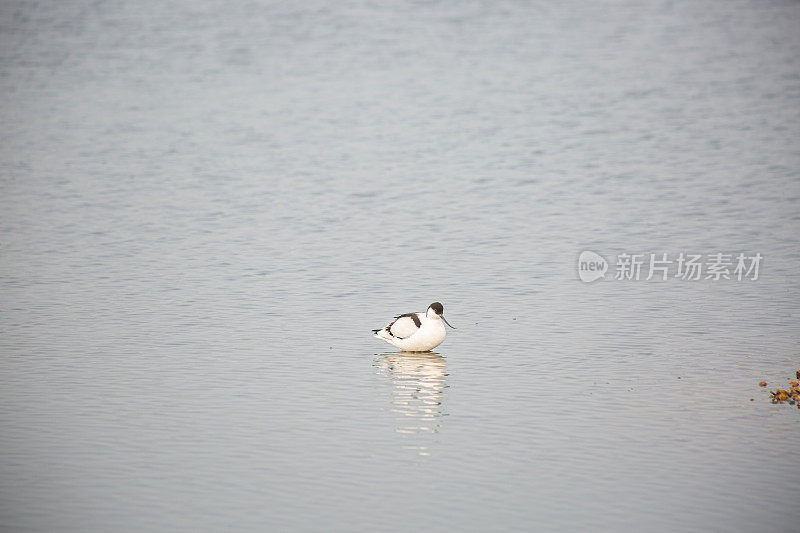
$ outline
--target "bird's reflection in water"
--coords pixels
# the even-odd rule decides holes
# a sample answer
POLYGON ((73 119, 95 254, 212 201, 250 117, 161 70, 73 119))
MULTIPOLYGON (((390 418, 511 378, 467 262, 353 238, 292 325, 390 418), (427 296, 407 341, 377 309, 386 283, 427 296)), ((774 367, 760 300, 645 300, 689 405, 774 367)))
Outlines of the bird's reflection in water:
MULTIPOLYGON (((443 410, 443 391, 446 386, 446 366, 445 359, 437 353, 429 352, 418 353, 410 352, 379 354, 376 365, 380 372, 391 379, 393 386, 393 394, 392 411, 399 414, 397 432, 405 434, 436 433, 440 427, 443 410)), ((417 449, 421 455, 426 455, 424 446, 410 446, 417 449)))

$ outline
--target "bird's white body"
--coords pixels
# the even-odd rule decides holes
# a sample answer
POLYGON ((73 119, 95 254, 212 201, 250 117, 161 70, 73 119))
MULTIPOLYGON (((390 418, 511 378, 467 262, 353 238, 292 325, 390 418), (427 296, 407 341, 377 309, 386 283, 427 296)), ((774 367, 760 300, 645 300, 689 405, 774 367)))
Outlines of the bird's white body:
POLYGON ((400 315, 380 330, 373 330, 376 337, 404 351, 429 351, 442 343, 447 335, 442 320, 442 305, 438 304, 432 304, 425 313, 411 313, 400 315), (438 305, 438 308, 433 307, 438 305))

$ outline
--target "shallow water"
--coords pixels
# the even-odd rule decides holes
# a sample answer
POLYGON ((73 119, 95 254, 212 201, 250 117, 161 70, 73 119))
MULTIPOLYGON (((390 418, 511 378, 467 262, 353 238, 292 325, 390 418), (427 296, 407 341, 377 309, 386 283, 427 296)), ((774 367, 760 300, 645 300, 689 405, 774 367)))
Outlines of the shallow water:
POLYGON ((301 3, 141 2, 134 5, 73 1, 0 4, 0 351, 0 526, 10 531, 345 530, 502 530, 795 531, 800 520, 800 409, 771 404, 759 381, 782 387, 800 366, 798 350, 800 197, 800 4, 790 1, 541 3, 301 3), (620 253, 763 254, 759 280, 613 280, 614 258, 620 253), (420 311, 437 299, 456 328, 433 355, 398 354, 368 333, 399 312, 420 311), (605 281, 579 282, 577 258, 582 250, 596 251, 612 262, 605 281))

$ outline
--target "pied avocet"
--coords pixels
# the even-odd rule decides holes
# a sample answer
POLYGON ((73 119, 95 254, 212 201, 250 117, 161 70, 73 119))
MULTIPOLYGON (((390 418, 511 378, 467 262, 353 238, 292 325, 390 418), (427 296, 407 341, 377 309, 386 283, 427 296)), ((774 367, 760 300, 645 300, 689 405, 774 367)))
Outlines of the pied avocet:
POLYGON ((408 313, 396 316, 394 320, 382 329, 372 330, 376 337, 405 351, 429 351, 442 343, 447 335, 442 321, 452 328, 456 329, 446 321, 443 315, 443 307, 441 303, 435 302, 430 305, 425 313, 408 313))

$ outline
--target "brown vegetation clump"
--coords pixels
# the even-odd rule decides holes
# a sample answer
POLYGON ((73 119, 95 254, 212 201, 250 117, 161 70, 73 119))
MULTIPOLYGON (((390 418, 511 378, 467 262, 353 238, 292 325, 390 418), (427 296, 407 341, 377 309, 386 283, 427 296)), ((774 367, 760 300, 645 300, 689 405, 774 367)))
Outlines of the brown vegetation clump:
MULTIPOLYGON (((787 389, 776 388, 776 390, 770 392, 771 396, 771 400, 774 404, 787 402, 791 405, 797 405, 800 409, 800 381, 795 381, 789 378, 789 388, 787 389)), ((798 370, 796 374, 799 380, 800 380, 800 370, 798 370)), ((766 382, 761 382, 760 385, 765 386, 766 382)))

